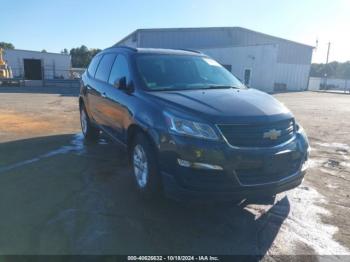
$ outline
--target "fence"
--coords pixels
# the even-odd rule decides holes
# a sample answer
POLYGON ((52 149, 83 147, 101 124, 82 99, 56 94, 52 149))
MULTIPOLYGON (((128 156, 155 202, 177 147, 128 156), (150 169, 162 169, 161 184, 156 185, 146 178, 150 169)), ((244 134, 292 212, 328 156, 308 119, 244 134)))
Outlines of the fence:
POLYGON ((12 74, 14 79, 33 80, 43 80, 60 79, 73 80, 80 79, 85 70, 85 68, 79 68, 63 69, 52 67, 43 67, 37 72, 31 72, 31 76, 29 78, 27 72, 26 74, 23 68, 11 68, 12 70, 12 74))
POLYGON ((25 72, 24 68, 11 68, 12 72, 12 79, 0 79, 0 85, 5 86, 19 86, 32 85, 55 86, 78 86, 82 75, 85 71, 85 68, 72 68, 68 70, 66 69, 55 68, 54 66, 50 67, 46 66, 47 67, 36 68, 36 70, 30 70, 25 72))
POLYGON ((350 92, 350 79, 344 79, 326 78, 328 79, 315 77, 311 77, 310 76, 308 89, 313 91, 322 90, 333 90, 337 91, 350 92))

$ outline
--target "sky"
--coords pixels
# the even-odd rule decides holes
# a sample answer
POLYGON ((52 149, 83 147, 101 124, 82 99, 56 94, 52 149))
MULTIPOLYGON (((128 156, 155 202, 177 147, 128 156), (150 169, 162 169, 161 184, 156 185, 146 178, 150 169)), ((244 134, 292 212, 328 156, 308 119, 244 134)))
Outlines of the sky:
POLYGON ((248 1, 236 0, 97 0, 58 0, 54 1, 44 0, 0 0, 0 41, 11 42, 19 49, 36 50, 40 51, 44 49, 50 52, 59 52, 64 48, 70 49, 83 44, 90 48, 98 48, 102 49, 112 45, 133 31, 140 28, 238 26, 307 44, 315 46, 318 39, 318 45, 313 54, 313 62, 325 63, 328 42, 331 42, 330 61, 337 61, 342 62, 350 60, 350 0, 252 0, 248 1))

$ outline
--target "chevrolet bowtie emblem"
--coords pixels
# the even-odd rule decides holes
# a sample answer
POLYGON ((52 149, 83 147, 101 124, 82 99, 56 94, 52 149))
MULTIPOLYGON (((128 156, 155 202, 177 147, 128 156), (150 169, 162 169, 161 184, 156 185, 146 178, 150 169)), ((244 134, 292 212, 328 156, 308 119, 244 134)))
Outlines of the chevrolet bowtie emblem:
POLYGON ((269 130, 269 131, 264 133, 263 136, 263 138, 268 138, 272 140, 274 140, 279 139, 277 138, 281 135, 281 131, 280 130, 272 129, 273 130, 269 130))

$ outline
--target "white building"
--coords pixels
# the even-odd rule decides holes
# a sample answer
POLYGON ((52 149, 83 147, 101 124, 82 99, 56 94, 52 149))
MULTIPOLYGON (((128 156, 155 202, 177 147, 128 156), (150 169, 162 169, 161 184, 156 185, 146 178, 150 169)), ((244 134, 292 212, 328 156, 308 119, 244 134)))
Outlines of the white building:
POLYGON ((139 29, 135 31, 121 40, 116 44, 137 47, 170 48, 178 48, 198 50, 214 58, 223 65, 235 75, 251 87, 270 92, 286 90, 295 91, 307 90, 308 85, 309 71, 310 71, 313 47, 311 46, 276 37, 238 27, 220 27, 216 28, 177 28, 155 29, 139 29))
POLYGON ((12 50, 6 49, 4 52, 4 59, 11 68, 12 72, 14 78, 23 78, 27 80, 32 80, 55 79, 55 78, 62 79, 69 79, 69 71, 71 67, 71 59, 70 55, 64 54, 44 52, 21 50, 16 49, 12 50))
POLYGON ((326 84, 327 86, 326 90, 327 89, 331 90, 346 91, 350 91, 350 79, 344 79, 328 78, 328 79, 316 77, 310 77, 309 82, 308 90, 315 91, 325 89, 326 84))

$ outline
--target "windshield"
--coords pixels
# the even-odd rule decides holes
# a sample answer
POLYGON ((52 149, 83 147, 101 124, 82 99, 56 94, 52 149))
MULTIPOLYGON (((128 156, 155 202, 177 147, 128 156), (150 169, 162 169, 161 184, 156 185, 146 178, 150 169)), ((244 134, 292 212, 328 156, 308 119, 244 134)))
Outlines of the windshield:
POLYGON ((154 91, 165 90, 196 89, 227 88, 244 88, 244 85, 227 70, 214 60, 207 57, 182 55, 155 55, 139 55, 136 59, 137 66, 140 74, 147 88, 154 91))

